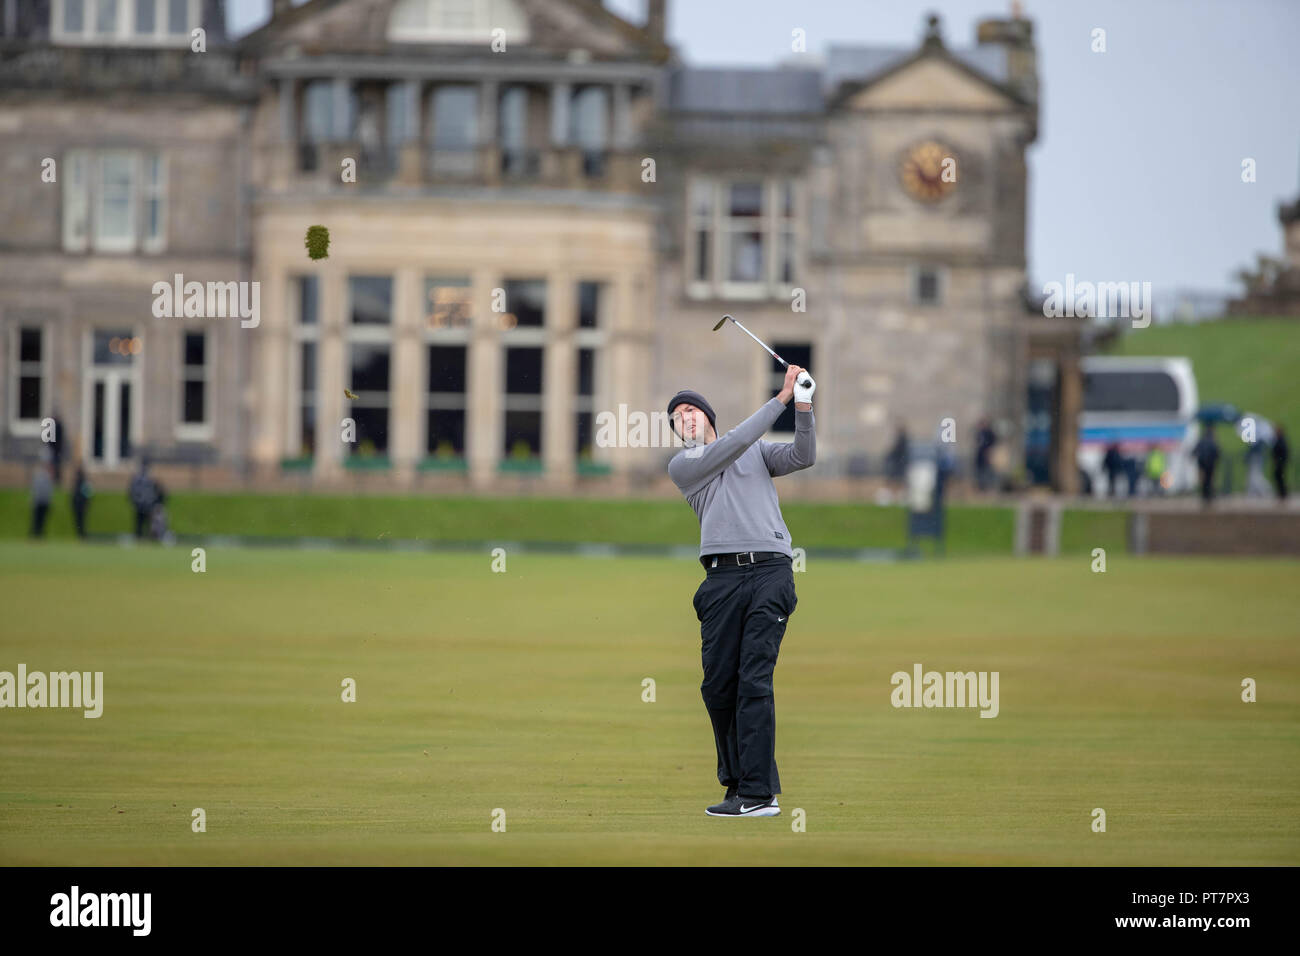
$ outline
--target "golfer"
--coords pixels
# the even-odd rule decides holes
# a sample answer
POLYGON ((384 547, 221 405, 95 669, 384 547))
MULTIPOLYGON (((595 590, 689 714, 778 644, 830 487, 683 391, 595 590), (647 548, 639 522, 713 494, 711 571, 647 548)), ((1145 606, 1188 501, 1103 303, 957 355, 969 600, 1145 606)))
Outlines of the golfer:
POLYGON ((676 394, 667 405, 672 428, 689 445, 670 460, 668 473, 697 514, 701 529, 700 559, 707 576, 695 593, 694 606, 701 625, 703 676, 701 691, 715 734, 718 780, 727 790, 723 801, 705 810, 712 816, 778 816, 777 795, 781 790, 775 758, 775 723, 773 673, 780 645, 797 601, 793 579, 791 537, 783 520, 772 478, 810 467, 815 461, 815 425, 811 402, 815 384, 802 368, 788 367, 782 390, 738 426, 718 438, 714 410, 702 395, 687 389, 676 394), (796 437, 790 444, 761 440, 793 397, 795 401, 796 437), (808 386, 795 384, 801 373, 808 386))

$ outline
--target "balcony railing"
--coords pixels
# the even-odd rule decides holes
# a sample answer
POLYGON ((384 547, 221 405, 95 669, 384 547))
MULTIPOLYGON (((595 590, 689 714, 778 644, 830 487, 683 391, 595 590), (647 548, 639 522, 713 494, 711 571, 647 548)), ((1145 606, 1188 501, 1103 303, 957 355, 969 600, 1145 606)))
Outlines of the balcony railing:
POLYGON ((512 178, 534 178, 539 175, 541 167, 541 152, 536 149, 501 148, 501 172, 504 176, 512 178))
POLYGON ((411 142, 364 151, 356 141, 319 142, 305 141, 294 144, 266 144, 268 161, 273 171, 270 187, 274 190, 306 186, 315 190, 340 187, 339 171, 344 158, 356 159, 360 181, 373 186, 391 183, 406 187, 473 184, 495 186, 504 183, 571 189, 591 189, 632 193, 641 192, 641 156, 630 151, 593 150, 570 147, 507 149, 492 145, 469 149, 434 149, 426 143, 411 142))

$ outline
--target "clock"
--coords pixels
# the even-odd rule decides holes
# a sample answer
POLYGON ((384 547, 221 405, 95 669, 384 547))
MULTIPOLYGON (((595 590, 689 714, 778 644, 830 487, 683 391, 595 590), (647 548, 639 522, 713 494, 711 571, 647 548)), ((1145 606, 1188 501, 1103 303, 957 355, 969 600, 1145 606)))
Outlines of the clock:
POLYGON ((903 160, 900 172, 902 185, 909 195, 920 201, 932 203, 940 200, 956 189, 956 156, 952 150, 933 140, 917 144, 909 150, 903 160))

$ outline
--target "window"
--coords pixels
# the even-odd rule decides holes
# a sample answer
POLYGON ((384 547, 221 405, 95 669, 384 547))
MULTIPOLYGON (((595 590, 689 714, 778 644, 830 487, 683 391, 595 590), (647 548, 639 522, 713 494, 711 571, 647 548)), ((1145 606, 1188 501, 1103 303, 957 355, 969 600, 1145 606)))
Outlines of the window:
POLYGON ((541 452, 543 372, 543 347, 510 347, 505 350, 505 419, 503 453, 510 459, 526 459, 539 456, 541 452))
POLYGON ((349 349, 349 388, 358 398, 349 400, 349 416, 356 422, 356 442, 351 446, 353 457, 381 456, 387 454, 390 405, 391 327, 393 292, 392 277, 352 276, 349 280, 349 304, 351 323, 348 331, 349 349))
POLYGON ((591 348, 578 348, 577 353, 576 386, 575 408, 576 412, 576 451, 579 458, 591 458, 594 445, 594 405, 596 350, 591 348))
POLYGON ((162 154, 115 150, 101 151, 71 150, 64 157, 63 222, 64 249, 71 252, 92 250, 98 252, 164 251, 166 243, 167 188, 166 164, 162 154))
POLYGON ((690 181, 686 198, 688 209, 687 265, 691 279, 689 294, 697 298, 710 297, 758 298, 788 296, 798 277, 799 242, 798 191, 793 181, 773 179, 724 180, 696 177, 690 181))
MULTIPOLYGON (((316 275, 296 276, 290 285, 290 300, 288 314, 298 316, 294 328, 296 371, 296 400, 293 405, 290 435, 296 437, 296 457, 301 458, 313 458, 316 449, 319 306, 319 281, 316 275)), ((294 447, 291 436, 290 450, 294 447)))
POLYGON ((47 359, 44 327, 37 325, 20 325, 12 328, 9 350, 10 368, 8 379, 11 384, 8 399, 10 411, 10 430, 15 433, 36 434, 47 409, 48 399, 45 388, 47 359))
POLYGON ((1084 374, 1083 389, 1083 407, 1086 412, 1119 412, 1132 411, 1178 413, 1180 406, 1180 392, 1177 380, 1167 372, 1159 371, 1095 370, 1084 374))
POLYGON ((428 345, 427 350, 428 362, 426 428, 426 454, 431 457, 444 458, 465 455, 466 395, 466 363, 467 347, 463 345, 428 345))
MULTIPOLYGON (((805 342, 801 343, 783 342, 777 341, 772 344, 773 350, 791 364, 810 369, 812 365, 812 346, 805 342)), ((786 432, 791 433, 795 431, 795 404, 792 398, 772 427, 772 432, 786 432)), ((786 368, 774 359, 770 359, 770 387, 774 396, 779 393, 784 383, 786 368)))
POLYGON ((426 395, 426 428, 425 451, 427 456, 439 459, 454 458, 465 454, 467 391, 467 358, 472 312, 472 287, 470 279, 464 276, 434 276, 425 278, 424 324, 427 358, 426 395))
POLYGON ((605 293, 605 285, 597 282, 579 282, 578 287, 578 328, 583 329, 594 329, 600 326, 600 314, 605 293))
POLYGON ((519 4, 511 0, 400 0, 394 6, 389 22, 388 38, 397 41, 437 43, 475 43, 491 41, 493 29, 500 28, 506 31, 507 43, 523 43, 529 40, 528 23, 519 4))
POLYGON ((212 392, 211 373, 210 337, 206 331, 184 331, 181 340, 181 366, 182 370, 180 422, 177 436, 183 439, 201 439, 211 437, 211 396, 212 392))
POLYGON ((576 395, 574 406, 576 417, 576 451, 580 459, 592 459, 594 448, 594 415, 597 400, 602 351, 606 345, 607 318, 605 314, 609 287, 606 282, 582 281, 577 286, 577 328, 574 340, 576 350, 576 395))
POLYGON ((386 325, 391 322, 392 302, 392 278, 386 277, 353 276, 349 280, 351 322, 355 325, 386 325))
POLYGON ((462 175, 472 174, 475 170, 475 153, 478 143, 478 92, 475 87, 466 85, 442 85, 435 88, 431 101, 431 159, 435 173, 462 175))
POLYGON ((595 177, 604 175, 609 138, 609 89, 605 86, 587 86, 578 90, 572 101, 570 114, 571 122, 571 141, 580 150, 583 163, 584 175, 595 177))
POLYGON ((911 269, 911 302, 915 305, 941 305, 944 297, 945 276, 943 270, 936 267, 922 266, 911 269))
POLYGON ((349 140, 355 136, 359 110, 358 95, 355 85, 347 84, 345 96, 341 96, 339 87, 335 80, 310 80, 303 85, 302 140, 307 143, 318 144, 349 140))
POLYGON ((395 149, 405 143, 418 138, 418 128, 412 128, 411 120, 418 90, 412 83, 400 82, 388 85, 385 90, 386 142, 390 149, 395 149))
POLYGON ((529 107, 529 89, 521 84, 504 87, 500 97, 499 108, 499 143, 501 151, 501 170, 504 174, 514 176, 535 176, 540 170, 540 153, 530 146, 529 107))
POLYGON ((127 251, 133 247, 136 226, 133 199, 137 185, 135 156, 130 153, 107 152, 99 154, 97 166, 97 200, 94 205, 94 230, 96 248, 108 251, 127 251))
POLYGON ((428 330, 461 329, 468 328, 472 322, 472 287, 468 277, 429 277, 425 281, 424 327, 428 330))
POLYGON ((543 327, 545 323, 546 285, 545 280, 505 280, 504 287, 507 312, 514 317, 514 327, 543 327))
POLYGON ((66 45, 78 44, 182 47, 189 45, 192 31, 202 25, 202 0, 52 0, 51 31, 54 42, 66 45))
POLYGON ((142 227, 142 246, 148 251, 160 251, 165 244, 165 202, 166 190, 165 171, 161 156, 157 154, 151 154, 144 157, 144 178, 142 188, 144 211, 142 227))

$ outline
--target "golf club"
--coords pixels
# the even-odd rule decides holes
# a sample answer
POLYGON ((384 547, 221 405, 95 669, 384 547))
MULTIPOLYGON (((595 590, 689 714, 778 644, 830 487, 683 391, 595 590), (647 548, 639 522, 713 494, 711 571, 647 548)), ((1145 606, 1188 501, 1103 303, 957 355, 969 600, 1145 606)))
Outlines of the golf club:
MULTIPOLYGON (((789 363, 780 356, 729 314, 724 314, 721 320, 713 327, 713 331, 719 330, 728 319, 757 342, 761 346, 774 358, 787 368, 789 368, 789 363)), ((804 378, 797 383, 804 388, 810 383, 810 379, 804 378)))

